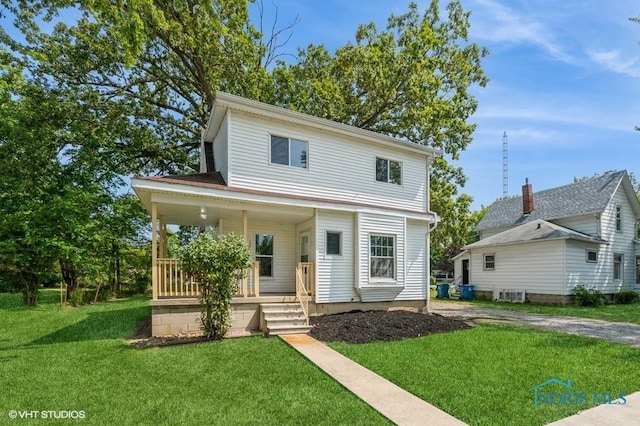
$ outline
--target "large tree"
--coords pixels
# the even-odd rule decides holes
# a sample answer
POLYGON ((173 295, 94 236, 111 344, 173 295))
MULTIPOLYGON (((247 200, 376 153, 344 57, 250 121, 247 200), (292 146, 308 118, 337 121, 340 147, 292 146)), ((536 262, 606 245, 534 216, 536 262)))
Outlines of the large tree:
POLYGON ((71 108, 77 116, 60 128, 63 134, 77 133, 70 151, 77 165, 85 164, 94 183, 102 183, 95 164, 101 164, 112 186, 99 185, 111 197, 121 182, 112 177, 141 173, 176 172, 194 170, 201 129, 206 126, 216 89, 287 107, 443 150, 445 157, 435 160, 432 170, 432 209, 444 217, 433 238, 437 247, 447 247, 457 226, 469 212, 469 199, 458 192, 465 179, 462 169, 452 167, 448 160, 457 158, 471 141, 474 126, 467 121, 477 104, 469 89, 475 85, 484 86, 487 80, 479 63, 487 51, 468 41, 469 15, 456 0, 448 5, 443 19, 438 0, 433 0, 423 13, 412 3, 405 14, 391 16, 382 31, 373 24, 360 25, 353 41, 331 53, 321 44, 299 50, 296 63, 270 62, 278 56, 273 50, 282 32, 275 27, 271 34, 261 34, 249 19, 249 0, 214 0, 166 1, 130 0, 122 3, 103 0, 50 0, 24 1, 0 0, 24 38, 12 37, 0 28, 0 43, 8 48, 12 62, 24 64, 24 74, 36 83, 56 91, 61 108, 71 108))

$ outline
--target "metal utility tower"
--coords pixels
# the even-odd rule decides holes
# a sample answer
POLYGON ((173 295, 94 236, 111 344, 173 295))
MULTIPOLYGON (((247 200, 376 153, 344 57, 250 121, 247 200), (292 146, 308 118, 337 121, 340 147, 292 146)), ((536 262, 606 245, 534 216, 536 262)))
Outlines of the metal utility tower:
POLYGON ((506 130, 503 135, 503 144, 502 142, 503 148, 503 195, 504 197, 508 196, 508 139, 506 130))

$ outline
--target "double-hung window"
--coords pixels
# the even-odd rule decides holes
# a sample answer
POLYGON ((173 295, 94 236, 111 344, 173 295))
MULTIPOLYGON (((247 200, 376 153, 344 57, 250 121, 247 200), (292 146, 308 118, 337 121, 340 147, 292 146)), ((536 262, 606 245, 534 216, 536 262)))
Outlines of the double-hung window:
POLYGON ((613 279, 616 280, 622 280, 623 278, 623 254, 618 253, 614 253, 613 256, 613 279))
POLYGON ((387 159, 379 157, 376 157, 375 165, 376 169, 376 181, 390 183, 400 185, 402 184, 402 166, 400 162, 387 159))
POLYGON ((279 164, 306 169, 308 166, 308 142, 275 135, 271 135, 271 139, 270 162, 273 164, 279 164))
POLYGON ((622 210, 621 206, 616 206, 615 220, 616 226, 616 231, 621 232, 622 232, 622 210))
POLYGON ((273 277, 273 270, 274 240, 273 235, 261 234, 256 234, 255 259, 260 262, 259 272, 261 277, 273 277))
POLYGON ((387 235, 372 235, 370 237, 370 277, 375 279, 388 280, 395 280, 395 252, 395 237, 387 235))
POLYGON ((495 254, 485 254, 483 255, 484 263, 483 269, 486 270, 495 270, 495 254))

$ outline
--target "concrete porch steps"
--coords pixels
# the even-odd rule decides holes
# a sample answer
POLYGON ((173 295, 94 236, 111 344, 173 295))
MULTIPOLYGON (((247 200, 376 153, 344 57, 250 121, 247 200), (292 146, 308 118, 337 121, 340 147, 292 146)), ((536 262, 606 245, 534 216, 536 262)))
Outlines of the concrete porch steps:
POLYGON ((305 316, 301 306, 297 303, 269 303, 260 305, 260 328, 267 336, 271 336, 293 334, 303 334, 308 332, 313 327, 306 325, 305 316))

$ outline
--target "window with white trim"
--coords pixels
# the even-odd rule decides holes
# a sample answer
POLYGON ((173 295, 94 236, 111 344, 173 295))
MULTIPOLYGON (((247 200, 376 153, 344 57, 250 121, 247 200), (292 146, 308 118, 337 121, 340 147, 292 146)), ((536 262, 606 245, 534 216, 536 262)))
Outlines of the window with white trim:
POLYGON ((326 231, 326 255, 341 255, 342 245, 342 232, 326 231))
POLYGON ((486 270, 494 270, 495 268, 495 254, 484 254, 483 257, 483 269, 486 270))
POLYGON ((598 252, 595 250, 590 249, 586 249, 586 262, 589 263, 597 263, 598 261, 598 252))
POLYGON ((376 157, 375 168, 376 166, 376 181, 390 183, 394 184, 401 185, 402 179, 402 166, 400 162, 386 159, 380 157, 376 157))
POLYGON ((371 234, 370 237, 370 277, 375 279, 388 280, 395 280, 395 236, 371 234))
POLYGON ((271 135, 271 143, 270 162, 273 164, 279 164, 306 169, 308 166, 308 142, 275 135, 271 135))
POLYGON ((616 231, 621 232, 622 230, 622 210, 621 206, 616 206, 616 214, 615 218, 616 222, 616 231))
POLYGON ((260 262, 259 273, 261 277, 273 277, 273 272, 274 240, 273 235, 263 234, 256 234, 255 259, 260 262))
POLYGON ((613 279, 616 280, 622 280, 623 278, 623 254, 618 253, 614 253, 613 256, 613 279))

